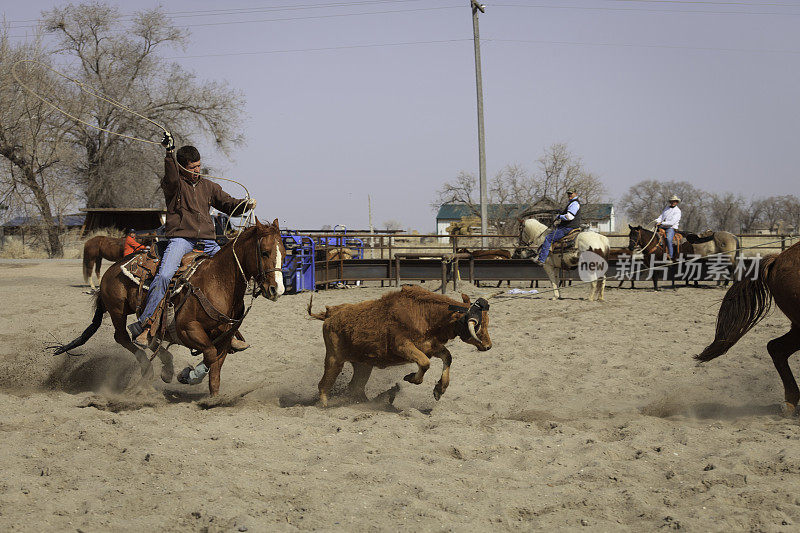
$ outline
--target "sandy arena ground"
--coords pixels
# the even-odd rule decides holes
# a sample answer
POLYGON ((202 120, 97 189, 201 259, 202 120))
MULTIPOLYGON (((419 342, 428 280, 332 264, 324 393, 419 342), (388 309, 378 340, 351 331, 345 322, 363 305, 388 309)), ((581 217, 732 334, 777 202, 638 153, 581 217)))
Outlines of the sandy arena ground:
MULTIPOLYGON (((690 357, 711 341, 722 290, 681 288, 677 291, 608 290, 606 304, 582 301, 589 290, 569 289, 563 302, 531 297, 492 300, 490 332, 495 346, 484 354, 457 340, 450 344, 454 356, 450 387, 439 403, 431 396, 442 364, 436 359, 422 386, 401 381, 411 366, 374 371, 366 392, 373 398, 399 384, 392 404, 387 393, 366 404, 353 404, 336 395, 327 410, 314 406, 324 353, 320 322, 305 317, 308 294, 283 296, 277 303, 258 300, 242 329, 253 348, 228 357, 222 372, 221 400, 209 402, 207 386, 164 385, 158 378, 138 387, 134 357, 114 343, 109 318, 76 357, 53 357, 42 350, 52 340, 71 341, 89 324, 91 311, 77 261, 49 262, 0 262, 0 531, 291 531, 296 530, 387 531, 455 531, 561 529, 654 531, 658 529, 796 531, 800 521, 800 430, 797 419, 780 417, 783 391, 764 344, 788 330, 788 320, 775 311, 724 357, 698 368, 690 357)), ((314 298, 316 306, 376 298, 389 289, 374 288, 323 291, 314 298)), ((176 371, 196 361, 183 347, 174 347, 176 371)), ((349 365, 336 384, 340 392, 351 375, 349 365)), ((473 297, 495 291, 470 288, 473 297)))

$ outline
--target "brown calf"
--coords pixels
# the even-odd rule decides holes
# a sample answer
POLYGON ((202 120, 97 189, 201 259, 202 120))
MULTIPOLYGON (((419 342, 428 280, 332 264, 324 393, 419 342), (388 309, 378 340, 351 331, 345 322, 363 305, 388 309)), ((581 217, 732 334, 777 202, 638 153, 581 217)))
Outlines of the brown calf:
POLYGON ((492 344, 488 331, 488 303, 483 297, 470 304, 470 298, 462 293, 463 303, 416 286, 405 286, 376 300, 326 307, 325 313, 311 313, 312 301, 308 305, 308 315, 323 321, 323 333, 326 349, 324 374, 319 384, 320 404, 327 407, 329 392, 346 361, 353 365, 353 376, 348 386, 348 393, 360 402, 366 400, 365 387, 374 366, 381 368, 412 363, 418 364, 418 371, 403 378, 410 383, 420 384, 430 365, 430 357, 440 357, 443 362, 443 372, 432 393, 437 401, 449 386, 449 370, 452 357, 445 344, 456 337, 482 351, 490 350, 492 344))

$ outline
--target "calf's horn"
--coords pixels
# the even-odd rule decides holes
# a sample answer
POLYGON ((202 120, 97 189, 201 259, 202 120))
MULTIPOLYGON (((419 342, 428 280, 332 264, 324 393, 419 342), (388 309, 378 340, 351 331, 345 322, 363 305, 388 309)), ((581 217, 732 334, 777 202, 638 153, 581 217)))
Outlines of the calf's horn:
POLYGON ((481 344, 483 344, 481 340, 477 337, 475 330, 475 325, 477 324, 477 320, 475 319, 469 319, 467 325, 470 335, 473 339, 481 344))

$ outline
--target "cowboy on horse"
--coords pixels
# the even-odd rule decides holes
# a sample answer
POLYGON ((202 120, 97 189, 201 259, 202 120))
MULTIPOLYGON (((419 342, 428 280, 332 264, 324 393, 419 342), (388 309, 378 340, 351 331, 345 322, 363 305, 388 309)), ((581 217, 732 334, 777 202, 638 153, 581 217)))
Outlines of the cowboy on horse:
POLYGON ((677 195, 672 195, 669 199, 669 206, 664 209, 659 217, 654 220, 657 229, 665 231, 667 251, 670 258, 674 258, 673 251, 673 239, 681 218, 681 211, 678 205, 681 200, 677 195))
POLYGON ((553 243, 562 239, 574 230, 580 228, 581 220, 582 219, 580 211, 581 207, 577 194, 574 188, 569 188, 566 192, 568 199, 568 204, 556 218, 554 224, 554 228, 546 237, 538 251, 537 258, 533 261, 539 266, 543 266, 550 252, 551 247, 553 243))
MULTIPOLYGON (((169 241, 160 263, 158 273, 151 282, 145 306, 140 318, 128 327, 136 344, 146 348, 150 342, 150 331, 154 314, 165 294, 170 281, 180 266, 182 257, 196 248, 200 248, 206 255, 213 256, 221 249, 215 241, 215 226, 209 210, 210 206, 229 215, 236 216, 256 207, 256 199, 235 199, 223 191, 220 185, 200 177, 201 164, 199 151, 193 146, 183 146, 174 153, 174 142, 171 134, 165 133, 161 143, 166 149, 165 174, 161 182, 167 209, 165 233, 169 241)), ((249 347, 244 341, 234 338, 230 346, 237 351, 249 347)))

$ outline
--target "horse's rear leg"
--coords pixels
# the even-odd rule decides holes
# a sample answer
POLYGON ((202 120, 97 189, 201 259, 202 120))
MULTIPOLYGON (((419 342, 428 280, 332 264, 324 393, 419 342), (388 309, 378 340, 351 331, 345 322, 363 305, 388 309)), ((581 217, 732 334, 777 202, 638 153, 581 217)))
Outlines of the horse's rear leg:
POLYGON ((109 311, 115 330, 114 337, 115 341, 134 354, 140 367, 141 375, 146 379, 151 379, 153 376, 153 370, 152 365, 145 351, 133 343, 126 329, 126 321, 127 315, 116 311, 109 311))
MULTIPOLYGON (((101 278, 100 274, 102 261, 102 256, 101 256, 96 259, 95 266, 95 277, 96 275, 98 282, 98 286, 101 278)), ((91 284, 92 289, 95 289, 93 281, 91 284)), ((91 276, 90 274, 90 278, 91 280, 91 276)))
POLYGON ((785 392, 785 414, 790 415, 795 412, 797 405, 800 400, 800 391, 794 377, 788 364, 788 358, 794 353, 800 349, 800 327, 793 325, 791 330, 781 337, 771 340, 767 345, 767 349, 780 376, 784 386, 785 392))

